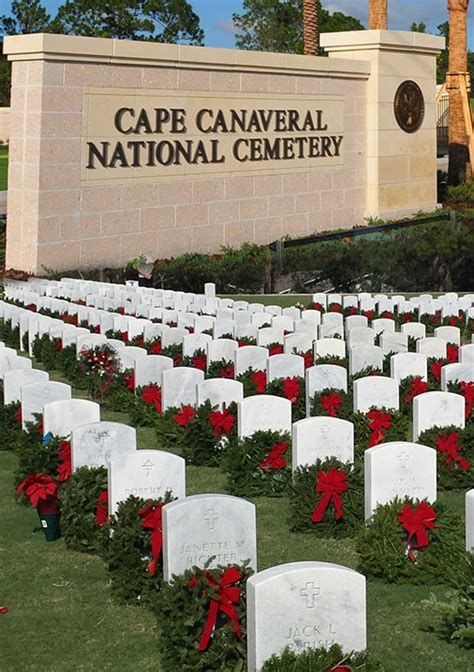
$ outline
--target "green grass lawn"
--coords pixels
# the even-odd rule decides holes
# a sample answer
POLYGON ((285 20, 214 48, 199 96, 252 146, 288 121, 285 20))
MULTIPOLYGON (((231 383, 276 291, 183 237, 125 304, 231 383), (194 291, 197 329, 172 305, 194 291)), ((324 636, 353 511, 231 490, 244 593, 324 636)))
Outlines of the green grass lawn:
POLYGON ((8 165, 8 147, 0 147, 0 191, 8 190, 7 189, 8 165))
MULTIPOLYGON (((38 520, 36 511, 16 504, 13 492, 13 475, 17 460, 13 454, 0 452, 0 605, 9 606, 8 615, 0 615, 0 670, 7 672, 30 670, 40 672, 114 670, 167 672, 160 664, 160 644, 153 616, 141 608, 118 606, 111 600, 105 568, 100 558, 69 551, 65 548, 63 540, 47 545, 41 531, 36 531, 38 520)), ((368 625, 369 647, 391 672, 473 672, 472 654, 453 645, 448 645, 426 630, 430 622, 430 609, 420 603, 432 593, 442 598, 448 588, 444 586, 434 587, 395 586, 372 582, 368 584, 368 625)), ((290 534, 287 523, 288 499, 259 498, 255 500, 257 508, 258 549, 259 570, 290 561, 309 560, 331 561, 352 567, 358 565, 354 541, 320 540, 306 534, 290 534)), ((205 492, 226 493, 225 476, 219 469, 187 467, 187 493, 194 494, 205 492)), ((152 429, 138 429, 139 448, 159 448, 152 429)), ((442 494, 440 499, 463 515, 463 493, 442 494)), ((101 419, 127 422, 127 415, 104 411, 101 419)))

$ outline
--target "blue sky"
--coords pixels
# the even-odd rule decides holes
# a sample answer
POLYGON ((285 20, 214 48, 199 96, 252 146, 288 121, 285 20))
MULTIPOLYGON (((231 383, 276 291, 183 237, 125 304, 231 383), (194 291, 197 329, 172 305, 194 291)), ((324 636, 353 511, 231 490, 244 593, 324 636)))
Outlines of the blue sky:
MULTIPOLYGON (((242 8, 242 0, 190 0, 194 9, 201 19, 201 23, 205 31, 207 46, 222 47, 234 47, 232 19, 233 12, 240 12, 242 8)), ((435 32, 438 25, 447 19, 447 0, 389 0, 389 11, 390 29, 408 30, 412 22, 426 21, 430 31, 435 32)), ((335 11, 343 11, 360 19, 366 25, 368 0, 323 0, 323 6, 327 9, 335 11)), ((43 0, 43 3, 51 13, 55 12, 59 5, 63 3, 59 0, 43 0)), ((470 46, 474 49, 474 31, 471 31, 470 46)), ((5 4, 10 5, 9 0, 5 4)))

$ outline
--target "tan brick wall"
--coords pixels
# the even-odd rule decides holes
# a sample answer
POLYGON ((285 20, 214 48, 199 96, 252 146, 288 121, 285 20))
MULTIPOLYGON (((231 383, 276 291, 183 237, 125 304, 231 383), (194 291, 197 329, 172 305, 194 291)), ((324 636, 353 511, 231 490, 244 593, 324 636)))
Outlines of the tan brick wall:
POLYGON ((227 71, 210 67, 171 67, 167 64, 129 65, 51 60, 20 60, 13 63, 7 266, 40 273, 43 266, 61 270, 107 266, 116 267, 141 254, 156 258, 175 256, 189 251, 216 252, 224 245, 236 246, 246 241, 265 244, 286 235, 295 236, 362 224, 366 208, 366 77, 336 74, 328 59, 316 59, 327 67, 327 72, 288 74, 287 70, 266 72, 227 71), (344 167, 300 172, 246 176, 125 184, 115 183, 109 186, 83 186, 80 181, 82 120, 84 91, 88 87, 154 89, 190 88, 201 91, 254 93, 344 95, 344 167))

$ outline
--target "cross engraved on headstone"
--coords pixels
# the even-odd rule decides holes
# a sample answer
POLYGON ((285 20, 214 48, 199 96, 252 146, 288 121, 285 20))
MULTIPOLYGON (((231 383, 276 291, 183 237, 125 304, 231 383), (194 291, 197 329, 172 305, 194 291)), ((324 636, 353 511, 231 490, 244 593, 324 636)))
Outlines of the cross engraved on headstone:
POLYGON ((407 462, 410 458, 410 456, 409 454, 405 452, 401 452, 398 456, 398 459, 401 465, 402 469, 405 469, 406 467, 407 462))
POLYGON ((214 532, 215 528, 215 522, 218 518, 219 517, 217 513, 214 509, 210 508, 211 509, 207 509, 204 515, 204 519, 205 519, 209 530, 214 532))
POLYGON ((104 447, 106 442, 110 437, 110 432, 106 430, 103 430, 98 432, 92 431, 92 434, 94 441, 102 447, 104 447))
POLYGON ((155 465, 154 464, 150 459, 147 459, 145 463, 141 466, 146 470, 146 476, 149 477, 151 472, 155 465))
POLYGON ((306 599, 306 605, 309 610, 315 607, 315 598, 320 595, 320 587, 315 586, 314 582, 307 582, 304 588, 300 589, 300 593, 302 598, 306 599))

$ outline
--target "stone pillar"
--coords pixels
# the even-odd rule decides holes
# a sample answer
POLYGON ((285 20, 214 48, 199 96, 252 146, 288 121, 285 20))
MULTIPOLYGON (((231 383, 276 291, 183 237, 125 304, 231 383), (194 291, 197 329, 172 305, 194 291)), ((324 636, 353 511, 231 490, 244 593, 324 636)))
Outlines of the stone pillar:
POLYGON ((400 218, 421 211, 432 211, 437 207, 436 66, 436 56, 444 49, 445 38, 412 32, 371 30, 367 31, 322 34, 321 46, 329 53, 329 57, 369 61, 371 65, 371 73, 367 87, 367 170, 368 174, 367 215, 388 218, 400 218), (420 97, 416 95, 419 86, 424 100, 424 112, 420 118, 420 97), (397 110, 405 130, 398 123, 395 108, 396 93, 399 92, 397 110), (411 82, 401 88, 405 82, 411 82))

